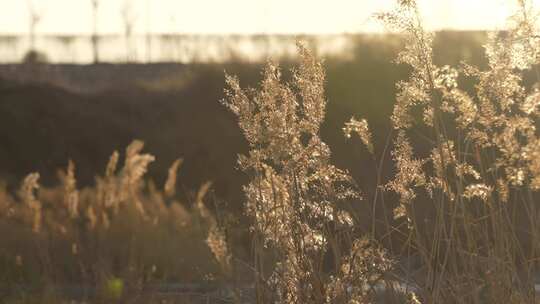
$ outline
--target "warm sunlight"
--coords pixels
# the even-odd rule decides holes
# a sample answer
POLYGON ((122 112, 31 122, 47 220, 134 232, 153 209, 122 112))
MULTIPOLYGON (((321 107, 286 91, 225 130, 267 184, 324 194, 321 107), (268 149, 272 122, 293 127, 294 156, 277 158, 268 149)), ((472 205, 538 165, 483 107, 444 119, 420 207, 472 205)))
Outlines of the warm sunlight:
POLYGON ((540 304, 540 0, 0 0, 0 300, 0 304, 404 304, 540 304))
MULTIPOLYGON (((370 16, 374 13, 390 8, 395 1, 391 0, 297 0, 293 1, 285 0, 199 0, 195 1, 163 0, 101 0, 99 11, 99 30, 103 33, 117 33, 123 31, 122 18, 123 7, 128 3, 132 6, 131 11, 136 23, 134 31, 161 33, 173 32, 192 33, 335 33, 381 31, 381 27, 371 20, 370 16), (287 10, 282 9, 286 4, 287 10)), ((420 5, 427 26, 433 29, 458 29, 465 30, 498 28, 503 24, 513 0, 443 0, 439 1, 421 0, 420 5)), ((90 33, 92 21, 91 0, 27 0, 34 5, 36 11, 42 18, 36 30, 40 33, 69 34, 90 33)), ((27 1, 0 0, 0 33, 24 33, 28 31, 28 8, 27 1)))

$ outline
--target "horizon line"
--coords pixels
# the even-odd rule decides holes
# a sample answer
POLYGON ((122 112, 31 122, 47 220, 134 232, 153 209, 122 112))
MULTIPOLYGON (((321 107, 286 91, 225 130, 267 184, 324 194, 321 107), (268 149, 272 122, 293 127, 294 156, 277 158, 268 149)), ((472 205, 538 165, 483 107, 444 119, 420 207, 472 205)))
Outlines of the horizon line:
MULTIPOLYGON (((149 35, 150 37, 163 36, 216 36, 231 37, 235 36, 239 37, 260 36, 287 36, 291 37, 296 36, 338 36, 371 35, 401 35, 397 32, 387 31, 345 31, 341 32, 257 32, 163 32, 141 33, 141 32, 132 34, 131 37, 145 37, 149 35)), ((37 37, 92 37, 94 33, 68 33, 52 32, 38 33, 40 32, 34 34, 37 37)), ((448 32, 479 33, 486 33, 502 30, 486 29, 469 29, 447 28, 442 28, 430 31, 434 33, 448 32)), ((0 32, 0 37, 19 37, 30 36, 30 34, 26 32, 0 32)), ((110 37, 125 36, 125 33, 115 32, 111 32, 109 33, 97 33, 97 37, 110 37)))

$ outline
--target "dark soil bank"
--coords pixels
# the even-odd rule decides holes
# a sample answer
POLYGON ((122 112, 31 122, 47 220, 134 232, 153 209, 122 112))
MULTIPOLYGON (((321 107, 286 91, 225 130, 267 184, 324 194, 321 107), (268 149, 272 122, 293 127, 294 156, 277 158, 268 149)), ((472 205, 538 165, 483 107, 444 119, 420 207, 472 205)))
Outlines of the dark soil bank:
MULTIPOLYGON (((27 173, 37 171, 42 175, 42 184, 51 185, 56 183, 56 170, 66 166, 68 159, 75 160, 80 187, 93 183, 95 174, 102 174, 112 150, 122 150, 135 138, 146 142, 145 150, 157 157, 149 173, 158 186, 163 184, 170 164, 178 157, 184 158, 179 184, 193 192, 205 181, 213 181, 216 195, 233 206, 239 207, 242 200, 241 186, 247 179, 235 169, 236 155, 246 151, 247 147, 233 115, 219 102, 223 98, 224 71, 238 75, 243 85, 254 86, 260 79, 260 65, 237 63, 233 64, 184 65, 170 64, 141 65, 55 66, 0 66, 0 175, 13 189, 27 173)), ((341 130, 344 122, 354 115, 368 120, 374 134, 376 149, 382 151, 388 136, 396 81, 405 78, 408 69, 392 63, 401 43, 397 37, 360 39, 353 60, 328 59, 325 63, 327 70, 327 96, 329 101, 326 122, 322 129, 322 137, 330 145, 336 165, 350 170, 364 188, 372 188, 374 164, 358 139, 346 141, 341 130)), ((440 33, 436 45, 436 59, 441 63, 456 64, 463 59, 478 64, 482 54, 481 41, 485 35, 477 33, 440 33)), ((386 174, 390 173, 392 166, 387 161, 386 174)))

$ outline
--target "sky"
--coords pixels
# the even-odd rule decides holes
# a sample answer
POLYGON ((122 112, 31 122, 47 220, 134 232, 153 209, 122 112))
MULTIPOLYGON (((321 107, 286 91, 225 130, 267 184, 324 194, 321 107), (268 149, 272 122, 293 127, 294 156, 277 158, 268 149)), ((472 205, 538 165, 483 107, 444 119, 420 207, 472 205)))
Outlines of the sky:
MULTIPOLYGON (((391 9, 396 0, 101 0, 98 15, 98 31, 103 34, 121 33, 123 29, 122 7, 131 2, 131 15, 135 17, 134 29, 135 33, 194 33, 219 34, 286 33, 290 34, 315 33, 323 34, 379 31, 383 29, 372 18, 374 13, 391 9)), ((32 2, 35 9, 41 16, 41 20, 35 29, 38 34, 89 34, 92 30, 92 19, 91 0, 0 0, 0 34, 20 34, 27 33, 29 28, 29 17, 28 2, 32 2)), ((447 29, 475 30, 480 29, 501 29, 514 0, 418 0, 426 25, 432 30, 447 29)), ((540 4, 540 0, 534 0, 535 5, 540 4)))

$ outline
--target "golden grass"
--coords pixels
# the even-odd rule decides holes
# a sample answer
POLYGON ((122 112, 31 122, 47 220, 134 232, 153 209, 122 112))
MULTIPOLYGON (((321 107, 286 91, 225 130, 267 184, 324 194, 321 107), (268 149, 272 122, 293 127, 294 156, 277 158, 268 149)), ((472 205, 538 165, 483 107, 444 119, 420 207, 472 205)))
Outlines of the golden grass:
MULTIPOLYGON (((330 148, 320 138, 320 127, 324 120, 326 108, 324 67, 305 46, 299 43, 300 65, 291 71, 291 81, 284 81, 278 64, 268 62, 259 88, 243 89, 237 77, 226 75, 227 88, 224 103, 235 115, 249 145, 249 153, 239 156, 239 167, 250 179, 244 188, 246 214, 250 224, 251 264, 257 303, 311 304, 315 303, 534 303, 540 244, 538 193, 540 186, 540 139, 537 129, 540 116, 539 75, 532 85, 523 80, 526 73, 536 72, 540 61, 540 41, 533 8, 524 0, 520 1, 520 10, 511 18, 509 31, 492 34, 485 50, 489 65, 484 70, 464 64, 458 67, 438 66, 433 62, 432 34, 424 29, 414 0, 401 1, 395 11, 379 14, 378 19, 406 36, 406 44, 396 61, 412 68, 408 78, 398 83, 395 107, 389 122, 394 128, 391 147, 378 144, 381 139, 372 137, 367 120, 352 118, 343 128, 346 137, 358 136, 378 166, 389 152, 396 168, 392 178, 382 181, 379 170, 373 174, 378 188, 363 193, 348 172, 332 165, 330 148), (359 204, 373 205, 372 224, 360 223, 359 204), (477 83, 471 95, 459 86, 461 77, 473 78, 477 83), (375 212, 377 205, 393 210, 381 218, 375 212), (416 151, 419 142, 430 147, 428 151, 416 151), (389 239, 397 237, 402 240, 396 248, 389 239)), ((175 280, 201 280, 206 274, 219 273, 228 282, 237 280, 236 259, 229 232, 232 227, 202 202, 211 184, 202 185, 191 210, 175 201, 176 175, 182 160, 173 162, 162 192, 143 177, 154 156, 142 153, 143 143, 135 140, 126 150, 123 166, 118 169, 120 154, 114 151, 103 176, 96 178, 96 187, 79 190, 76 185, 75 166, 71 161, 61 176, 62 185, 55 189, 40 189, 38 173, 29 174, 23 181, 16 197, 0 191, 0 228, 12 232, 1 239, 0 259, 10 283, 61 284, 72 280, 106 288, 118 280, 134 289, 148 282, 175 280)), ((239 290, 235 290, 232 300, 239 302, 239 290)))
MULTIPOLYGON (((377 287, 385 286, 385 293, 403 294, 397 303, 534 303, 536 297, 534 283, 539 260, 538 191, 540 187, 540 139, 536 129, 540 113, 537 84, 527 86, 522 79, 529 70, 536 70, 540 60, 540 41, 532 9, 528 2, 520 1, 520 10, 512 17, 508 32, 492 35, 485 48, 489 65, 485 71, 466 65, 458 67, 436 66, 432 58, 432 34, 424 30, 415 1, 401 1, 397 10, 377 16, 385 24, 401 32, 406 38, 406 45, 396 61, 411 67, 410 78, 397 84, 396 102, 391 120, 395 133, 392 155, 396 165, 395 176, 384 183, 377 178, 378 186, 374 196, 359 200, 359 191, 347 173, 330 165, 330 150, 319 137, 319 128, 325 113, 324 70, 305 47, 299 46, 301 64, 292 73, 292 81, 283 83, 279 67, 272 63, 267 64, 259 89, 242 89, 235 77, 227 76, 226 104, 236 116, 250 147, 249 154, 239 156, 240 167, 252 179, 245 188, 247 213, 251 220, 257 282, 257 299, 259 303, 372 303, 380 297, 377 287), (364 234, 355 229, 359 217, 350 206, 364 200, 376 205, 384 202, 391 191, 400 197, 392 216, 383 218, 384 230, 374 223, 371 231, 364 234), (400 248, 391 250, 392 256, 381 247, 389 235, 401 234, 405 240, 400 248), (460 88, 459 76, 476 78, 475 95, 470 95, 460 88), (425 140, 431 151, 427 156, 415 153, 414 144, 418 139, 425 140), (393 283, 401 280, 410 288, 400 293, 393 283), (272 260, 269 267, 265 259, 272 260)), ((372 155, 383 158, 387 150, 375 151, 366 120, 353 119, 343 127, 347 138, 356 133, 372 155)))
MULTIPOLYGON (((55 188, 40 188, 38 173, 31 173, 23 180, 17 197, 13 197, 4 190, 1 194, 0 228, 5 232, 0 241, 0 263, 3 270, 2 286, 16 290, 18 285, 34 294, 50 294, 55 287, 76 285, 97 288, 99 296, 106 298, 109 292, 106 286, 112 280, 119 280, 130 293, 121 294, 124 299, 134 296, 144 285, 171 282, 203 282, 212 276, 218 278, 222 275, 220 263, 225 261, 214 259, 212 252, 222 254, 213 242, 222 242, 216 233, 219 229, 212 214, 208 211, 202 212, 204 195, 209 191, 209 185, 204 186, 195 199, 195 209, 175 199, 176 175, 181 160, 173 162, 162 193, 151 181, 145 181, 143 177, 149 163, 155 158, 151 155, 141 153, 143 146, 142 141, 134 141, 126 150, 123 167, 118 170, 119 152, 113 152, 103 176, 96 176, 96 187, 77 189, 74 163, 70 162, 66 171, 60 173, 61 185, 55 188), (204 242, 210 230, 209 246, 204 242)), ((14 299, 19 296, 11 294, 14 299)))

